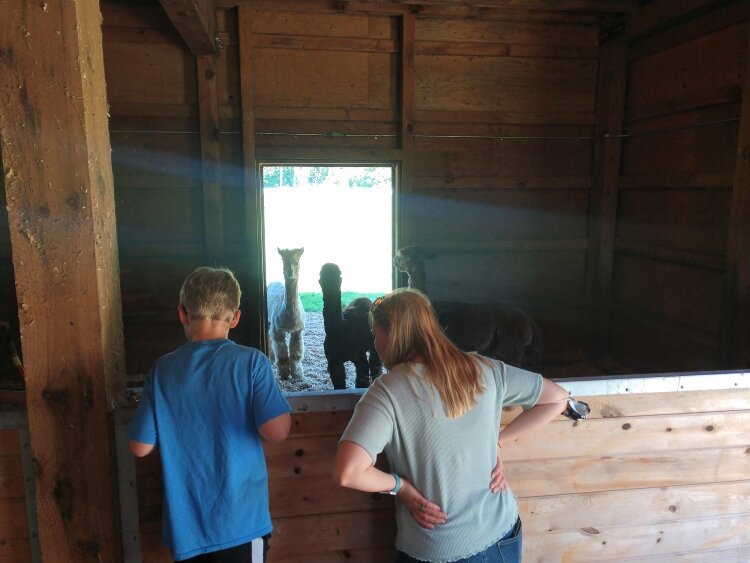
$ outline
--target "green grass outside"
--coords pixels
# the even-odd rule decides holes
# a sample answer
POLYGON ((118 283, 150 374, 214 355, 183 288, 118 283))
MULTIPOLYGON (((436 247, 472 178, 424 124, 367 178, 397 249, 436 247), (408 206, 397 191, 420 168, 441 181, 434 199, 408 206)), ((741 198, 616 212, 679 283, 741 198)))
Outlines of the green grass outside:
MULTIPOLYGON (((299 294, 303 304, 304 311, 308 312, 321 312, 323 309, 322 293, 303 292, 299 294)), ((383 293, 368 293, 346 292, 342 292, 342 307, 346 307, 351 301, 358 297, 367 297, 373 300, 383 295, 383 293)))

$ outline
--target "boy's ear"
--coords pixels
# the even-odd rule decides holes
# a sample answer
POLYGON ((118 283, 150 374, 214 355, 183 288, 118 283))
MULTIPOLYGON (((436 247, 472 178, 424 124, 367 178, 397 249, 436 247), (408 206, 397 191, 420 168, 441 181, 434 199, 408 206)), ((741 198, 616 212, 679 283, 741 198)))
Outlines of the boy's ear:
POLYGON ((236 310, 238 311, 235 311, 232 318, 229 323, 229 328, 232 329, 236 327, 240 319, 241 314, 241 310, 236 310))
POLYGON ((188 325, 189 323, 189 317, 187 312, 183 306, 182 305, 178 305, 178 314, 180 322, 184 325, 188 325))

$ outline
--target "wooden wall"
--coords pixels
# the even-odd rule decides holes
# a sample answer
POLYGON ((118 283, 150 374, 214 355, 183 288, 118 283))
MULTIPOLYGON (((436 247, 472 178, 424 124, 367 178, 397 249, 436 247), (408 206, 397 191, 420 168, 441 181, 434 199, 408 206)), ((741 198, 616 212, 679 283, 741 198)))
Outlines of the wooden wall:
MULTIPOLYGON (((588 12, 483 9, 479 18, 443 7, 400 9, 397 5, 361 4, 335 8, 324 2, 223 2, 216 21, 222 48, 217 57, 193 57, 158 3, 101 0, 117 219, 127 366, 129 374, 144 374, 156 357, 183 342, 174 309, 180 282, 188 271, 201 264, 226 265, 238 271, 245 293, 243 322, 235 337, 243 343, 262 345, 262 269, 259 198, 252 181, 256 162, 386 162, 400 166, 396 245, 421 244, 438 255, 427 263, 427 292, 435 298, 506 301, 528 309, 541 323, 549 354, 574 349, 614 356, 621 364, 642 372, 738 367, 747 364, 750 336, 733 342, 748 309, 746 243, 741 231, 749 216, 750 173, 735 154, 749 134, 740 135, 747 65, 748 10, 744 2, 656 0, 634 10, 619 29, 616 18, 588 12)), ((16 320, 16 308, 6 214, 0 212, 0 319, 16 320)))
POLYGON ((737 343, 736 316, 746 317, 748 312, 737 298, 738 291, 746 292, 747 283, 732 250, 747 229, 747 215, 741 225, 733 224, 747 186, 736 175, 747 167, 746 157, 737 160, 740 127, 750 116, 741 110, 748 81, 748 23, 750 8, 746 2, 690 3, 655 1, 633 12, 628 19, 627 97, 615 219, 611 285, 610 352, 638 371, 674 371, 708 369, 747 363, 747 334, 737 343))
POLYGON ((28 563, 32 562, 25 493, 25 485, 21 459, 21 444, 18 429, 2 429, 0 435, 0 561, 12 563, 28 563))
MULTIPOLYGON (((750 531, 747 428, 750 423, 750 389, 739 389, 582 397, 592 406, 592 418, 577 425, 562 417, 518 443, 504 449, 507 478, 520 501, 524 528, 524 560, 531 562, 557 561, 575 563, 635 559, 657 563, 712 561, 744 563, 750 556, 750 531)), ((358 493, 335 486, 330 476, 336 444, 352 412, 342 411, 293 415, 293 432, 285 443, 266 447, 274 528, 269 563, 354 561, 377 563, 390 560, 395 532, 391 497, 358 493)), ((3 500, 0 507, 0 559, 13 563, 30 562, 17 431, 6 430, 0 443, 3 500)), ((160 543, 161 481, 158 458, 150 456, 136 461, 141 553, 144 563, 171 562, 168 550, 160 543)), ((504 425, 518 413, 511 409, 503 414, 504 425)))
MULTIPOLYGON (((428 292, 438 298, 503 300, 525 307, 539 318, 551 349, 586 345, 586 283, 599 21, 593 14, 496 16, 488 9, 486 19, 415 15, 407 11, 338 13, 314 3, 294 10, 272 9, 273 3, 253 3, 257 8, 219 10, 218 27, 223 48, 215 61, 195 62, 160 9, 103 2, 105 55, 108 81, 128 368, 129 373, 144 373, 157 355, 173 348, 181 338, 173 313, 178 285, 188 269, 208 261, 238 268, 248 286, 246 307, 257 311, 257 264, 246 247, 257 248, 256 195, 244 187, 242 138, 254 133, 255 155, 259 162, 300 160, 398 163, 403 173, 398 204, 397 245, 422 244, 439 255, 428 263, 428 292), (210 191, 200 170, 207 143, 218 157, 220 192, 210 191), (201 139, 201 115, 211 111, 210 97, 203 94, 214 84, 218 132, 201 139), (197 69, 209 64, 212 78, 197 69)), ((245 341, 256 342, 258 333, 246 327, 245 341)))
MULTIPOLYGON (((593 408, 592 418, 578 425, 562 417, 520 442, 504 449, 507 479, 520 500, 524 529, 524 561, 581 563, 636 559, 661 563, 696 561, 745 562, 750 556, 750 481, 748 477, 748 446, 746 430, 750 422, 750 389, 734 389, 721 391, 616 395, 585 398, 593 408)), ((285 443, 266 447, 270 476, 271 508, 274 524, 269 563, 352 561, 379 563, 392 559, 395 530, 391 497, 348 491, 333 484, 330 475, 337 442, 352 412, 294 414, 294 431, 285 443)), ((138 489, 143 563, 171 562, 168 551, 159 544, 160 482, 157 458, 138 460, 138 489)), ((518 411, 505 412, 502 423, 507 423, 518 411)))

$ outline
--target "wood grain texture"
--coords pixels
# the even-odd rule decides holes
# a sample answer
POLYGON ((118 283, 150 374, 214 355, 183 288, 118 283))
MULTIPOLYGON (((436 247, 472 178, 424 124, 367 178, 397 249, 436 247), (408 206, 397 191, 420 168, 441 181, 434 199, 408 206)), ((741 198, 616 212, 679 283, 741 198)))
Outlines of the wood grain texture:
POLYGON ((32 453, 38 464, 35 479, 37 516, 41 552, 44 559, 72 561, 117 561, 119 552, 118 517, 112 477, 115 473, 110 411, 124 392, 124 363, 117 242, 115 238, 115 204, 109 141, 99 2, 87 0, 75 3, 59 2, 29 5, 23 11, 7 3, 0 4, 0 52, 11 55, 0 68, 0 80, 4 85, 4 102, 0 106, 5 184, 10 219, 16 289, 18 296, 28 404, 28 420, 32 453))

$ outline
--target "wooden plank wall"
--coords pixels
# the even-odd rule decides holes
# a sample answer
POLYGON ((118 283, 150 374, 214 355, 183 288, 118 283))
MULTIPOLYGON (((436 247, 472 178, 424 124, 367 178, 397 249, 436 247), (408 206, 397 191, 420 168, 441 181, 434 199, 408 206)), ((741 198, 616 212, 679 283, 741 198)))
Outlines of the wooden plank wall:
POLYGON ((28 563, 32 562, 30 546, 25 494, 25 486, 20 453, 21 449, 18 430, 10 429, 2 429, 0 433, 0 561, 7 563, 28 563))
MULTIPOLYGON (((339 13, 312 3, 308 11, 245 8, 244 20, 236 10, 220 10, 217 25, 223 49, 210 67, 215 76, 219 147, 201 147, 201 99, 207 78, 158 7, 102 2, 104 45, 108 81, 128 372, 144 373, 156 356, 173 348, 182 338, 173 312, 179 283, 188 270, 202 263, 219 263, 239 269, 247 288, 258 271, 243 254, 256 224, 244 214, 255 195, 244 189, 240 75, 249 68, 257 161, 315 160, 401 163, 404 174, 399 206, 398 245, 423 244, 439 254, 427 264, 428 290, 436 298, 504 300, 527 308, 539 319, 551 348, 584 347, 586 338, 585 298, 599 21, 589 13, 527 15, 480 19, 423 16, 405 13, 339 13), (208 213, 213 201, 205 196, 201 156, 218 159, 221 212, 208 213), (248 38, 245 54, 240 52, 239 33, 248 38), (224 233, 217 245, 215 233, 224 233)), ((248 290, 246 308, 258 310, 258 295, 248 290)), ((258 343, 248 326, 239 339, 258 343)))
MULTIPOLYGON (((636 559, 656 563, 711 561, 744 562, 750 558, 750 482, 747 470, 749 453, 746 429, 750 423, 750 389, 735 389, 722 391, 641 394, 589 397, 594 415, 579 425, 561 417, 540 431, 505 449, 505 468, 512 488, 520 500, 524 527, 524 561, 584 563, 636 559)), ((337 442, 352 412, 294 414, 294 431, 285 443, 266 447, 274 525, 269 561, 273 563, 351 561, 377 563, 392 560, 394 533, 393 506, 390 497, 349 491, 333 485, 330 474, 337 442)), ((160 477, 156 458, 138 461, 138 488, 144 563, 170 562, 168 550, 159 545, 160 477)), ((505 424, 518 413, 511 409, 502 416, 505 424)))
MULTIPOLYGON (((156 357, 179 346, 185 339, 175 316, 179 286, 187 273, 199 265, 222 265, 234 269, 245 288, 249 285, 249 267, 244 257, 245 228, 242 147, 239 131, 239 98, 236 50, 224 49, 216 60, 203 60, 200 74, 195 58, 186 48, 159 6, 132 6, 102 2, 103 30, 111 117, 112 161, 116 181, 117 219, 123 299, 123 311, 128 373, 145 374, 156 357), (217 140, 210 148, 201 143, 200 92, 206 92, 212 85, 218 92, 218 133, 209 128, 204 137, 217 140), (204 161, 217 161, 215 179, 204 188, 204 161), (216 193, 217 176, 222 186, 217 198, 206 197, 204 191, 216 193), (229 67, 234 74, 227 76, 229 67)), ((248 335, 239 330, 236 339, 247 343, 248 335)), ((243 308, 257 310, 257 302, 245 302, 243 308)), ((208 114, 213 108, 209 105, 203 109, 208 114)))
MULTIPOLYGON (((638 371, 682 371, 746 365, 747 358, 730 357, 734 334, 732 314, 747 315, 747 311, 733 311, 737 306, 735 269, 728 255, 735 234, 729 228, 732 205, 738 134, 741 116, 742 87, 748 60, 748 23, 750 7, 746 2, 692 2, 652 1, 628 16, 629 56, 625 131, 617 203, 616 232, 612 273, 610 353, 638 371)), ((748 228, 746 215, 742 227, 735 227, 735 231, 748 228)))

